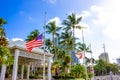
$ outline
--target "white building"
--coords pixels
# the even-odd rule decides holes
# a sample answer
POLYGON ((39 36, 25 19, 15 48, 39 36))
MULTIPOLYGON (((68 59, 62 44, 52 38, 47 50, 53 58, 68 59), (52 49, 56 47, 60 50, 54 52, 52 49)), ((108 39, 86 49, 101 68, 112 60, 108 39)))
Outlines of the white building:
MULTIPOLYGON (((10 41, 9 44, 10 53, 13 55, 14 59, 12 74, 10 75, 12 75, 10 79, 8 80, 14 80, 23 79, 24 77, 24 65, 27 65, 27 75, 26 79, 29 80, 30 70, 31 66, 33 68, 35 66, 39 67, 41 66, 45 66, 45 64, 48 68, 47 72, 47 76, 48 80, 51 80, 51 60, 53 55, 49 53, 44 52, 44 50, 39 48, 34 48, 29 54, 26 50, 25 42, 21 41, 10 41), (21 70, 21 74, 19 78, 18 75, 18 64, 22 66, 21 70), (35 65, 36 64, 38 65, 35 65)), ((1 74, 0 80, 5 80, 5 73, 7 69, 6 70, 6 66, 7 65, 3 64, 2 63, 1 74)), ((43 80, 45 80, 45 70, 41 72, 43 72, 43 80)))

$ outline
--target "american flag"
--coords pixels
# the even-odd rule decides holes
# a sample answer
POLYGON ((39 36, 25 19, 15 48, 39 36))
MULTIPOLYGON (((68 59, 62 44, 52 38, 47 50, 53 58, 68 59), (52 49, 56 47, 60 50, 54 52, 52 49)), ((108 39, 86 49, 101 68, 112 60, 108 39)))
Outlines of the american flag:
POLYGON ((78 59, 82 59, 83 57, 83 53, 85 52, 82 51, 80 52, 78 52, 75 54, 78 59))
POLYGON ((26 48, 28 52, 31 52, 32 49, 36 47, 42 46, 42 34, 41 34, 33 40, 28 42, 26 42, 26 48))

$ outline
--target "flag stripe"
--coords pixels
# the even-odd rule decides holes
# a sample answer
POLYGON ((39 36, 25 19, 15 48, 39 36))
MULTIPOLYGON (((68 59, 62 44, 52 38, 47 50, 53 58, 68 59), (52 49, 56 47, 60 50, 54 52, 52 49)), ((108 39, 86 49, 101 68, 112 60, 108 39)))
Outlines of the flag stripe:
POLYGON ((78 52, 75 54, 78 59, 82 59, 83 57, 83 50, 82 52, 78 52))
POLYGON ((32 52, 30 51, 35 47, 43 46, 42 45, 42 34, 40 35, 35 39, 31 41, 27 42, 26 43, 26 47, 28 52, 32 52))

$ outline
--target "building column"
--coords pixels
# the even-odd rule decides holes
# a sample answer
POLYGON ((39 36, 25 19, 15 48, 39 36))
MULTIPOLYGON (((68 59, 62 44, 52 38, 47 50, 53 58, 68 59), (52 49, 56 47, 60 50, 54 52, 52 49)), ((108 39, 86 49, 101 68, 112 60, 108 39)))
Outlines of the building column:
POLYGON ((48 80, 51 80, 51 58, 50 56, 48 63, 48 80))
POLYGON ((30 64, 28 64, 27 75, 27 80, 29 80, 29 76, 30 70, 30 64))
POLYGON ((1 76, 0 80, 5 80, 6 67, 6 64, 2 64, 1 71, 1 76))
POLYGON ((24 65, 22 65, 21 72, 21 79, 23 79, 24 75, 24 65))
POLYGON ((12 75, 12 80, 16 80, 17 78, 17 73, 18 69, 17 71, 18 67, 18 63, 19 51, 18 49, 15 49, 14 60, 13 68, 12 75))

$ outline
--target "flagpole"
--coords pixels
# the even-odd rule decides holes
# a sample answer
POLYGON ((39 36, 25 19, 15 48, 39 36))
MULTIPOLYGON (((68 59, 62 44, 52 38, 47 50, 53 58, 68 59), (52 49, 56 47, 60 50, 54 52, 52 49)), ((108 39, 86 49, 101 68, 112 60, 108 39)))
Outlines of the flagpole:
MULTIPOLYGON (((83 46, 84 48, 84 57, 83 61, 85 61, 83 63, 85 67, 86 76, 86 80, 88 80, 87 68, 85 56, 86 56, 85 53, 85 47, 83 46)), ((84 28, 86 27, 81 27, 82 31, 82 35, 83 45, 86 44, 84 43, 84 39, 83 28, 84 28)))
POLYGON ((45 11, 44 23, 44 54, 43 67, 43 80, 45 80, 45 46, 46 48, 45 44, 45 39, 46 41, 45 37, 46 27, 46 13, 45 11))
POLYGON ((93 60, 92 52, 91 47, 91 43, 90 45, 90 50, 91 54, 92 64, 93 76, 93 80, 94 80, 94 71, 93 60))

